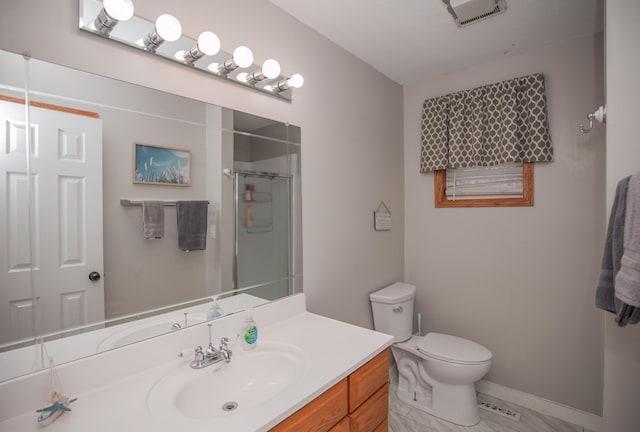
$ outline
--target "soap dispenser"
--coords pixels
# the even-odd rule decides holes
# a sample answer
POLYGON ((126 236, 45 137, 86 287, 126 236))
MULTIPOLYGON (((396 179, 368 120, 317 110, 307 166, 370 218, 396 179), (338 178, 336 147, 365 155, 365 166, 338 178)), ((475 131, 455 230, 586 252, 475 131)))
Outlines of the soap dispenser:
POLYGON ((213 302, 211 306, 208 310, 206 316, 207 320, 211 320, 219 318, 223 316, 224 315, 224 311, 223 310, 219 305, 217 301, 217 297, 213 297, 213 302))
POLYGON ((248 309, 244 320, 240 334, 242 341, 242 345, 244 350, 248 350, 253 349, 257 345, 258 333, 258 329, 256 324, 252 316, 252 310, 248 309))

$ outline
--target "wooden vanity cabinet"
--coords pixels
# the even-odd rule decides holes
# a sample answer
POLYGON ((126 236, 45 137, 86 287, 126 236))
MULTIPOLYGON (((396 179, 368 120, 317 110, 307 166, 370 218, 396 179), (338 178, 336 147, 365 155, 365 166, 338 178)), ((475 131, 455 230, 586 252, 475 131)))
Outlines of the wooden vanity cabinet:
POLYGON ((389 353, 386 349, 350 375, 271 429, 271 432, 386 432, 388 428, 388 363, 389 353))

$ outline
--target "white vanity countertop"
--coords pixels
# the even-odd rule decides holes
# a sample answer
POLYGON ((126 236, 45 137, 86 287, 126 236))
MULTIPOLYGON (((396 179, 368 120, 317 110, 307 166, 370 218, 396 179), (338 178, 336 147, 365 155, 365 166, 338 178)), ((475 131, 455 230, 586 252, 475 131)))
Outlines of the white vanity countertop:
MULTIPOLYGON (((47 353, 53 356, 58 365, 66 362, 85 357, 136 341, 140 341, 152 336, 170 332, 173 323, 183 324, 185 312, 191 324, 205 321, 207 312, 213 303, 208 302, 202 304, 152 316, 121 324, 95 329, 89 332, 77 334, 72 337, 67 337, 56 340, 55 338, 47 342, 47 353)), ((30 373, 37 364, 36 370, 41 368, 37 361, 43 358, 32 344, 24 347, 0 352, 0 382, 30 373)), ((269 302, 257 297, 243 293, 219 300, 218 303, 227 314, 233 313, 244 310, 249 307, 257 307, 269 302)))
MULTIPOLYGON (((206 344, 207 327, 202 325, 184 330, 185 336, 181 341, 173 334, 113 351, 112 358, 95 365, 95 369, 86 364, 76 368, 76 375, 84 373, 104 374, 106 382, 73 395, 64 383, 67 375, 72 387, 80 388, 83 376, 72 376, 74 364, 64 365, 65 371, 61 375, 62 384, 70 397, 79 397, 71 406, 73 412, 65 414, 45 429, 51 432, 122 431, 152 431, 157 432, 186 430, 190 432, 220 430, 239 432, 266 431, 290 415, 365 363, 392 343, 392 337, 366 329, 305 312, 303 294, 255 309, 253 315, 259 327, 258 351, 263 340, 265 346, 278 343, 294 345, 304 352, 305 370, 288 389, 261 405, 211 419, 202 420, 189 418, 178 413, 157 416, 147 408, 147 396, 154 384, 167 373, 177 368, 189 368, 192 355, 182 358, 174 357, 179 347, 194 340, 201 340, 200 345, 206 344), (166 358, 149 361, 149 366, 115 379, 108 378, 117 376, 112 369, 120 366, 108 362, 126 359, 129 350, 132 356, 139 356, 143 344, 162 343, 174 345, 173 351, 149 346, 149 354, 158 358, 164 354, 166 358), (285 317, 276 320, 270 315, 275 312, 285 317)), ((15 397, 31 397, 39 402, 47 392, 42 379, 36 384, 15 382, 3 390, 4 384, 0 385, 0 396, 3 406, 13 391, 15 397), (28 395, 26 391, 32 393, 38 388, 42 388, 40 394, 28 395)), ((31 411, 12 417, 0 422, 0 432, 43 431, 36 421, 36 412, 31 411)), ((214 341, 240 324, 244 314, 214 321, 214 341)), ((244 355, 238 341, 229 345, 237 356, 244 355)), ((204 372, 215 365, 195 372, 204 372)))

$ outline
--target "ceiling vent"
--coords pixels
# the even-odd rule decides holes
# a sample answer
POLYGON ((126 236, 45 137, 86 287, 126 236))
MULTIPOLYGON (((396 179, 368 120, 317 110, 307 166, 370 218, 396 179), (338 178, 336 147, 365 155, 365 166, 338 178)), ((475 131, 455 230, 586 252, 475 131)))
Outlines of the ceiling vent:
POLYGON ((460 27, 464 27, 485 19, 502 13, 506 11, 506 0, 442 0, 449 12, 453 17, 456 24, 460 27))

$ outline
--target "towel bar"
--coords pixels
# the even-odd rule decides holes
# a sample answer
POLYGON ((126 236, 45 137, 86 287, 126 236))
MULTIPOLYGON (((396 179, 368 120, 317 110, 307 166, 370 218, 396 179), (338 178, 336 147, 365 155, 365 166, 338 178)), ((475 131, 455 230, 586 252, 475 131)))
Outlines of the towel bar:
MULTIPOLYGON (((121 198, 120 201, 121 206, 126 207, 142 206, 143 200, 137 200, 127 199, 121 198)), ((164 206, 176 206, 176 201, 165 201, 163 202, 164 206)), ((209 203, 208 200, 207 203, 209 203)))

